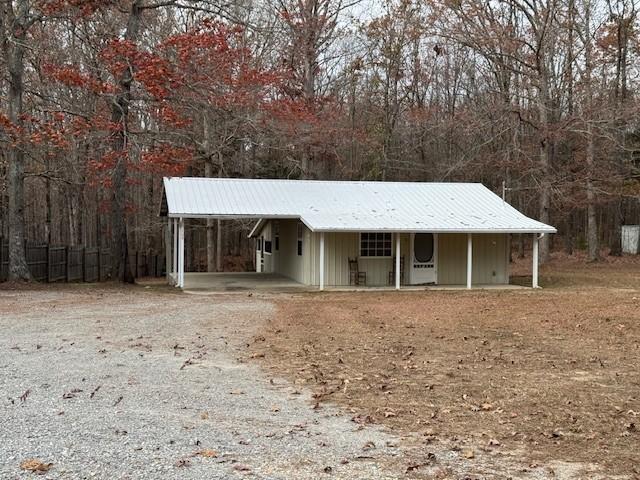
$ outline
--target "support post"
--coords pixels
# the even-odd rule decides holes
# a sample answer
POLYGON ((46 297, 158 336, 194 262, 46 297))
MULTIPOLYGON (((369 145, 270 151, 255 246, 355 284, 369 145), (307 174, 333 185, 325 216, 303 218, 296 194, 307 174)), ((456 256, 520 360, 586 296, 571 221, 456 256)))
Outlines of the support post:
POLYGON ((325 261, 325 233, 320 231, 320 241, 319 264, 320 262, 319 269, 319 290, 324 290, 324 283, 325 261))
POLYGON ((400 289, 401 280, 400 273, 401 275, 400 268, 400 254, 401 250, 400 245, 400 234, 396 232, 395 237, 396 242, 395 243, 395 285, 396 291, 400 289))
POLYGON ((165 234, 165 270, 167 282, 171 283, 171 269, 172 265, 171 246, 172 239, 171 232, 172 220, 167 216, 167 224, 165 234))
POLYGON ((471 289, 472 285, 472 271, 473 251, 473 247, 472 234, 468 232, 467 237, 467 289, 471 289))
POLYGON ((538 234, 534 233, 533 236, 533 250, 532 281, 532 288, 539 288, 539 280, 538 278, 539 274, 538 270, 539 264, 538 256, 539 258, 539 239, 538 234))
POLYGON ((173 253, 172 258, 173 266, 172 271, 174 283, 175 286, 178 286, 178 254, 179 249, 178 248, 178 235, 179 231, 178 224, 178 219, 173 219, 173 253))
POLYGON ((178 287, 184 288, 184 255, 185 251, 184 238, 184 219, 180 217, 179 222, 179 242, 178 256, 179 254, 178 263, 178 287))

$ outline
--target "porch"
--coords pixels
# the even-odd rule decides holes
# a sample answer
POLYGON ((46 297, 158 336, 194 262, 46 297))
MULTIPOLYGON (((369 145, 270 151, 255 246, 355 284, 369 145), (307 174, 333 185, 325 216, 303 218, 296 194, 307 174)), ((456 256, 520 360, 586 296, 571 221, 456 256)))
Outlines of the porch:
MULTIPOLYGON (((287 293, 318 292, 318 286, 305 285, 282 275, 273 273, 241 272, 208 273, 203 272, 184 273, 184 290, 188 292, 205 294, 220 293, 287 293)), ((349 286, 325 286, 324 290, 330 292, 363 292, 368 291, 377 292, 392 291, 396 290, 395 285, 385 286, 364 286, 353 285, 349 286)), ((410 285, 402 286, 402 291, 431 291, 454 290, 467 290, 467 285, 410 285)), ((511 290, 528 288, 520 285, 506 284, 481 284, 474 285, 474 289, 487 290, 511 290)))

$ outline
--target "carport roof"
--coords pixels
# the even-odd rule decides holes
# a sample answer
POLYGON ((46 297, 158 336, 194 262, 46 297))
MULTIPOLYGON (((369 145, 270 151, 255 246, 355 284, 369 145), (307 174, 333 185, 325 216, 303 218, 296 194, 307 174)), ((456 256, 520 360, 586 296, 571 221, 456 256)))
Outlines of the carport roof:
POLYGON ((287 218, 300 219, 311 231, 373 231, 453 233, 473 232, 478 233, 556 233, 555 228, 525 216, 480 183, 444 183, 333 181, 215 178, 165 177, 161 215, 177 218, 212 218, 229 219, 244 218, 267 219, 287 218))

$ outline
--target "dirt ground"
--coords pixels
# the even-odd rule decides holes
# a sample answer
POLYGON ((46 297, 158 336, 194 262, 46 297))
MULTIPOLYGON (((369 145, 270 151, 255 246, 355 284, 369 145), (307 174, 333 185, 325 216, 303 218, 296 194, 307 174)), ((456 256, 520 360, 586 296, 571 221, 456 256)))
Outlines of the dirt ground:
MULTIPOLYGON (((478 467, 465 470, 465 476, 456 476, 456 467, 449 464, 442 475, 454 478, 520 478, 535 470, 542 478, 640 478, 640 259, 627 257, 593 264, 559 255, 541 269, 542 290, 488 291, 452 291, 300 294, 276 298, 277 312, 249 348, 266 368, 314 391, 317 404, 336 403, 352 413, 354 422, 381 424, 427 451, 454 452, 461 461, 478 467), (506 472, 501 470, 501 457, 517 467, 506 472)), ((406 471, 417 476, 439 459, 431 454, 406 471)), ((514 275, 526 275, 530 266, 529 258, 513 266, 514 275)))

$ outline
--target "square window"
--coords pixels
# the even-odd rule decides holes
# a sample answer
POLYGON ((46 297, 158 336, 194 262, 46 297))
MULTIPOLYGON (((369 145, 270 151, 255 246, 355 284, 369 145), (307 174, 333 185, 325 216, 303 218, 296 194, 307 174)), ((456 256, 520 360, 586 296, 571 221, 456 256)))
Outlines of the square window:
POLYGON ((390 257, 392 249, 391 247, 392 243, 391 233, 378 232, 372 233, 363 232, 360 236, 360 256, 365 257, 390 257))

